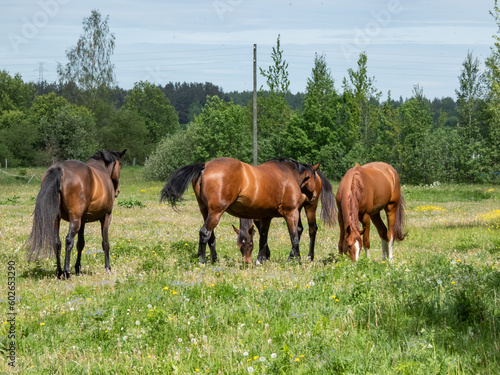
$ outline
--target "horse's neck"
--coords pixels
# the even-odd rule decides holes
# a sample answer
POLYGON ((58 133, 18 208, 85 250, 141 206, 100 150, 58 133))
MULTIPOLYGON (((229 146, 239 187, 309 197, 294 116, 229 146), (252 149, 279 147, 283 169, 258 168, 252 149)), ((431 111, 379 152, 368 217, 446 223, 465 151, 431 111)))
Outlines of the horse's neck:
POLYGON ((107 175, 111 176, 112 168, 112 164, 111 164, 108 166, 105 165, 104 161, 93 159, 91 159, 87 161, 87 165, 92 168, 96 169, 107 174, 107 175))
POLYGON ((342 210, 344 218, 345 225, 350 225, 355 228, 359 228, 359 208, 361 196, 362 183, 360 173, 354 172, 351 179, 347 192, 344 196, 345 198, 342 202, 342 210))

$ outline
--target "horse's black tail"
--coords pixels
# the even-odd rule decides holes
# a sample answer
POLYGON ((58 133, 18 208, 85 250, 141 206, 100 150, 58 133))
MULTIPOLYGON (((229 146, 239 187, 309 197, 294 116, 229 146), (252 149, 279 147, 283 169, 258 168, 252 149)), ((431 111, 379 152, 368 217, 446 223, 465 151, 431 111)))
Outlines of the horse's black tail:
POLYGON ((41 258, 46 258, 53 254, 56 243, 57 234, 55 230, 55 222, 60 210, 60 194, 62 178, 62 170, 59 168, 51 168, 46 173, 36 200, 35 209, 33 215, 33 219, 32 230, 28 239, 24 246, 27 251, 28 261, 35 260, 41 258))
POLYGON ((336 219, 336 202, 331 183, 330 183, 326 177, 321 171, 317 170, 316 172, 319 176, 321 180, 322 184, 321 193, 321 218, 325 224, 331 227, 335 225, 336 219))
POLYGON ((405 221, 405 208, 406 204, 404 198, 403 199, 403 194, 401 191, 398 207, 396 213, 395 223, 393 231, 394 240, 401 241, 406 237, 406 233, 404 233, 403 228, 405 221))
POLYGON ((183 167, 173 172, 173 173, 162 190, 160 200, 161 202, 166 201, 175 209, 183 194, 187 188, 189 184, 194 178, 198 178, 201 173, 205 167, 205 163, 195 163, 183 167))

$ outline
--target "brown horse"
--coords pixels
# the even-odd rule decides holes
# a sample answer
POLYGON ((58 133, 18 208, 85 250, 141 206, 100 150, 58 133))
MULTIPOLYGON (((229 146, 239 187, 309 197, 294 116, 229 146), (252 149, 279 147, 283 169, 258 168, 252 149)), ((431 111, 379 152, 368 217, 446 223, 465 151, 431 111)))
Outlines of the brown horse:
POLYGON ((127 150, 118 153, 104 150, 96 153, 84 163, 76 160, 68 160, 54 164, 44 174, 35 206, 32 230, 26 245, 29 260, 46 257, 54 251, 57 263, 57 274, 60 279, 63 275, 68 279, 70 275, 70 255, 74 242, 74 238, 78 232, 77 248, 78 252, 75 268, 75 272, 78 276, 80 269, 81 254, 85 244, 84 237, 85 223, 99 220, 101 224, 102 246, 105 257, 105 269, 110 270, 108 231, 110 225, 114 199, 119 195, 119 182, 121 167, 121 159, 127 150), (64 269, 61 268, 61 242, 59 236, 60 220, 69 221, 69 229, 65 242, 65 260, 64 269))
MULTIPOLYGON (((285 217, 292 245, 293 256, 300 262, 298 225, 299 219, 299 209, 303 204, 306 197, 311 203, 317 199, 316 186, 318 165, 313 166, 289 160, 270 161, 258 166, 254 166, 229 158, 218 158, 205 163, 196 163, 181 168, 174 172, 161 192, 161 201, 168 200, 174 209, 191 181, 199 207, 205 221, 199 233, 199 247, 198 254, 201 263, 205 263, 206 246, 208 243, 213 263, 217 260, 214 230, 224 212, 243 219, 268 219, 274 217, 285 217)), ((259 251, 258 261, 264 261, 264 255, 259 251)))
MULTIPOLYGON (((240 230, 233 225, 234 230, 238 234, 237 241, 237 245, 241 252, 244 259, 249 263, 254 246, 253 237, 255 231, 253 226, 254 222, 260 234, 259 245, 259 250, 260 258, 258 255, 257 264, 261 264, 259 259, 269 260, 270 256, 270 250, 267 242, 270 223, 273 218, 260 219, 262 220, 240 219, 240 230)), ((321 213, 321 217, 325 225, 332 226, 335 224, 335 203, 331 185, 321 171, 316 170, 317 175, 321 178, 316 181, 315 188, 315 195, 321 198, 322 208, 321 213)), ((316 212, 319 200, 311 201, 305 197, 303 203, 299 211, 304 208, 308 222, 310 243, 308 257, 311 261, 314 260, 314 252, 316 235, 318 227, 316 223, 316 212)), ((298 231, 299 241, 304 228, 299 214, 298 231)), ((289 260, 293 258, 293 254, 291 251, 289 260)))
POLYGON ((400 241, 406 236, 403 232, 404 212, 405 203, 400 188, 399 176, 393 167, 385 163, 379 162, 374 162, 361 166, 357 165, 346 172, 340 183, 336 197, 340 230, 339 253, 348 254, 354 262, 359 258, 360 247, 364 247, 367 257, 370 246, 369 236, 370 218, 376 227, 382 240, 382 259, 392 258, 392 250, 394 239, 400 241), (382 210, 386 211, 388 224, 387 228, 379 215, 382 210), (359 224, 360 220, 363 228, 360 232, 359 224))

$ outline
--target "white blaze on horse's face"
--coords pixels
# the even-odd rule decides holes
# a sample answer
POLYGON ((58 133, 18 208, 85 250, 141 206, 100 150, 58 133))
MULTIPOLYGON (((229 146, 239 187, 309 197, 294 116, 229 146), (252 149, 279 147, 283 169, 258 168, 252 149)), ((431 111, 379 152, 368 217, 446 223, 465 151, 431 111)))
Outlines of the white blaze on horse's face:
POLYGON ((356 241, 355 244, 355 252, 356 250, 355 257, 356 262, 359 258, 360 250, 360 246, 359 241, 356 241))

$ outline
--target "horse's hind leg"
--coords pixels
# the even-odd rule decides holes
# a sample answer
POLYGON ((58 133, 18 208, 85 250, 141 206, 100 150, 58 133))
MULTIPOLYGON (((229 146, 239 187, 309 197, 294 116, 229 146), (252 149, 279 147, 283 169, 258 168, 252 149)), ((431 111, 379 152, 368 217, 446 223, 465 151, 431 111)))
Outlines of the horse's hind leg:
POLYGON ((80 228, 81 222, 80 218, 76 219, 72 218, 70 222, 68 234, 65 241, 65 263, 63 273, 68 280, 70 276, 70 261, 71 251, 74 245, 74 238, 78 232, 80 228))
POLYGON ((55 246, 54 250, 56 259, 57 269, 57 276, 60 280, 62 277, 63 273, 61 265, 61 247, 62 247, 59 235, 60 223, 61 218, 57 217, 55 221, 55 246))
POLYGON ((78 275, 80 274, 81 257, 83 249, 85 245, 84 233, 85 229, 85 224, 86 223, 82 222, 78 233, 77 250, 77 259, 75 265, 75 274, 78 275))
POLYGON ((392 258, 392 249, 390 252, 389 247, 388 232, 387 228, 385 224, 381 218, 380 213, 377 214, 372 216, 372 220, 378 231, 378 233, 382 241, 382 260, 385 260, 387 258, 392 258))
POLYGON ((387 206, 386 211, 388 223, 387 244, 386 243, 387 251, 387 256, 389 260, 393 258, 393 254, 394 232, 393 234, 396 218, 396 214, 398 209, 398 205, 396 204, 391 204, 387 206))
POLYGON ((206 262, 205 256, 206 254, 206 247, 209 242, 212 259, 213 261, 217 261, 217 257, 215 243, 215 236, 212 232, 217 225, 223 212, 212 213, 214 212, 208 212, 204 224, 199 232, 199 246, 198 255, 202 264, 206 262))
POLYGON ((105 215, 105 217, 100 220, 101 224, 102 240, 102 246, 105 258, 105 270, 110 271, 111 271, 110 261, 109 256, 109 248, 110 248, 109 244, 108 231, 111 221, 111 214, 107 215, 105 215))

